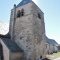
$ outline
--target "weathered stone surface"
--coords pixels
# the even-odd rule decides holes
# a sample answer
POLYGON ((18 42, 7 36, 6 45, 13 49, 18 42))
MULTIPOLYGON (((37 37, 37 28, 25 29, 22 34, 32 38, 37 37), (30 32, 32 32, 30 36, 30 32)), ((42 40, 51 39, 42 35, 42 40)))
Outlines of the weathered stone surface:
POLYGON ((10 24, 11 28, 10 26, 11 29, 10 34, 12 35, 13 30, 14 30, 14 33, 13 32, 14 36, 13 35, 14 39, 13 39, 17 44, 18 46, 24 50, 25 55, 27 59, 28 60, 36 60, 42 55, 44 58, 46 53, 45 50, 46 50, 45 39, 45 28, 44 19, 44 15, 42 11, 32 2, 29 3, 24 5, 17 8, 16 9, 16 13, 17 15, 17 11, 22 9, 23 7, 24 11, 24 16, 18 17, 20 18, 14 17, 16 18, 15 21, 16 22, 13 24, 14 20, 13 22, 14 15, 14 13, 11 14, 11 22, 13 23, 10 24), (41 19, 38 18, 38 13, 40 13, 41 17, 41 19), (15 24, 14 29, 13 29, 13 26, 15 24))
POLYGON ((3 49, 3 54, 4 60, 9 60, 9 50, 2 40, 1 38, 0 40, 1 45, 2 43, 3 49))

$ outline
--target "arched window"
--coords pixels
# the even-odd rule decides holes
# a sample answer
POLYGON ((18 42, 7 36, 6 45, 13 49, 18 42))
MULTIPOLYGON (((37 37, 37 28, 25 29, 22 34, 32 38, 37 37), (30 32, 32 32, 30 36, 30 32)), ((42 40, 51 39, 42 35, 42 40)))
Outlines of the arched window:
POLYGON ((20 17, 20 10, 18 10, 17 13, 17 18, 20 17))
POLYGON ((39 12, 38 14, 38 18, 41 19, 41 16, 39 12))
POLYGON ((21 12, 21 16, 24 16, 24 9, 22 9, 21 12))

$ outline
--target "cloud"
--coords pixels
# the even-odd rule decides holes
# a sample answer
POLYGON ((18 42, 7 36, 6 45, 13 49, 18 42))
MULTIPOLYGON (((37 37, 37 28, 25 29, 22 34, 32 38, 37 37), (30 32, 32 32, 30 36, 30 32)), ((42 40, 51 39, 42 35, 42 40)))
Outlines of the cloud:
POLYGON ((1 21, 0 22, 0 34, 3 34, 4 35, 8 33, 9 29, 9 24, 5 22, 1 21))

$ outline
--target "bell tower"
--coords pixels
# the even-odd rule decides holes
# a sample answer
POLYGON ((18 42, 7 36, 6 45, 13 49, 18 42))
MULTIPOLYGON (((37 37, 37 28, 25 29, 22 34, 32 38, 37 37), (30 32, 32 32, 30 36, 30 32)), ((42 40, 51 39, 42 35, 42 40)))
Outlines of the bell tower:
POLYGON ((39 56, 45 57, 46 51, 45 53, 46 48, 45 41, 45 27, 44 18, 44 14, 38 6, 31 0, 23 0, 16 6, 15 4, 14 7, 11 12, 11 16, 10 23, 11 21, 10 25, 10 29, 11 33, 10 32, 13 41, 16 42, 19 47, 23 50, 24 50, 25 56, 27 59, 28 60, 37 60, 37 59, 41 57, 39 56))

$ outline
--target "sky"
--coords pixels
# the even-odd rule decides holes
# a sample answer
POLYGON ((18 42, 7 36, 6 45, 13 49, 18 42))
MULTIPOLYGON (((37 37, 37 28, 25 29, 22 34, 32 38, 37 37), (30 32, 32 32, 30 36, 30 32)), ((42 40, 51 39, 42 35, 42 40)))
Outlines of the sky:
MULTIPOLYGON (((44 12, 44 16, 45 26, 46 35, 48 38, 56 40, 60 45, 60 0, 33 0, 40 9, 44 12)), ((4 21, 6 24, 9 23, 10 19, 10 15, 11 9, 12 9, 14 4, 16 4, 16 5, 20 2, 22 1, 20 0, 0 0, 0 21, 4 21)))
POLYGON ((6 35, 9 31, 9 24, 5 22, 0 21, 0 34, 6 35), (4 29, 4 27, 5 27, 5 28, 4 29))

